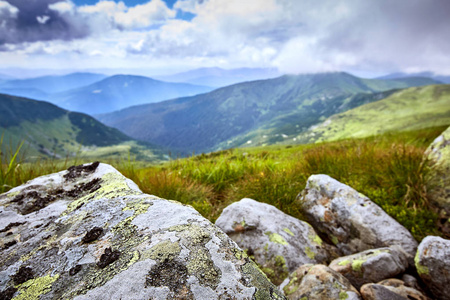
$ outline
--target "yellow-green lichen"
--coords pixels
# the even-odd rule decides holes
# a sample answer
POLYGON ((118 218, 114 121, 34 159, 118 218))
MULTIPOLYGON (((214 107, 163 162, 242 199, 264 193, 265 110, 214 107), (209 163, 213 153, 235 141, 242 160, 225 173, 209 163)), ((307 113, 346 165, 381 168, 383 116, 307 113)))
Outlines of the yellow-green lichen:
POLYGON ((308 300, 308 297, 305 296, 305 297, 300 298, 300 300, 308 300))
POLYGON ((428 267, 424 266, 420 264, 420 254, 418 250, 417 252, 414 260, 417 271, 419 275, 429 275, 429 271, 428 267))
POLYGON ((286 228, 284 228, 283 231, 284 231, 289 234, 289 235, 294 236, 294 234, 290 229, 286 228))
POLYGON ((101 187, 97 190, 84 196, 79 199, 72 201, 67 208, 66 213, 69 213, 75 210, 76 208, 94 198, 103 198, 110 199, 132 195, 138 195, 142 193, 131 189, 127 184, 124 177, 117 173, 108 173, 102 176, 101 187))
POLYGON ((280 235, 276 233, 273 233, 269 231, 264 233, 269 236, 269 239, 271 242, 283 245, 288 245, 287 241, 280 235))
POLYGON ((310 234, 312 235, 308 235, 308 238, 320 246, 322 246, 323 241, 322 240, 319 236, 315 234, 310 234))
POLYGON ((333 244, 337 245, 339 242, 338 238, 335 236, 334 235, 330 235, 331 240, 333 243, 333 244))
POLYGON ((215 266, 211 258, 207 249, 201 248, 191 252, 189 258, 189 262, 186 266, 187 270, 190 275, 195 275, 201 284, 207 284, 212 287, 217 285, 220 281, 221 277, 221 273, 220 269, 215 266))
POLYGON ((339 299, 342 300, 348 299, 349 296, 348 295, 345 291, 341 291, 339 294, 339 299))
POLYGON ((13 300, 30 300, 39 299, 41 295, 48 293, 51 289, 52 285, 59 277, 59 275, 51 276, 49 275, 47 276, 31 279, 21 284, 16 287, 19 291, 19 295, 13 298, 13 300))
POLYGON ((294 276, 295 277, 292 277, 288 284, 283 288, 283 290, 286 296, 290 295, 294 293, 298 290, 300 286, 298 281, 298 277, 294 276))
POLYGON ((268 250, 269 245, 266 243, 264 247, 264 251, 267 252, 268 250))
POLYGON ((357 272, 360 272, 362 267, 362 265, 367 261, 364 259, 356 259, 352 261, 352 269, 357 272))
POLYGON ((345 259, 347 260, 343 260, 337 264, 340 266, 344 266, 350 264, 350 260, 345 259))
POLYGON ((171 242, 170 240, 166 240, 166 241, 161 242, 154 246, 147 252, 146 251, 143 255, 144 258, 151 258, 151 259, 160 261, 171 260, 175 258, 180 254, 181 250, 181 248, 178 242, 171 242))
POLYGON ((247 258, 248 256, 247 251, 249 250, 247 249, 243 250, 245 251, 241 251, 235 248, 236 249, 233 249, 234 254, 235 252, 235 257, 240 260, 243 259, 247 258))
POLYGON ((51 244, 52 244, 57 240, 57 236, 55 235, 54 235, 50 237, 45 244, 41 245, 38 247, 34 249, 27 254, 22 256, 20 259, 20 260, 24 262, 28 260, 33 256, 39 251, 46 248, 49 248, 51 244))
POLYGON ((133 255, 129 262, 128 263, 125 268, 121 269, 123 270, 126 270, 127 269, 132 265, 139 260, 140 256, 139 251, 135 250, 137 251, 134 251, 133 255))
POLYGON ((305 249, 305 253, 310 259, 314 259, 316 254, 316 253, 311 250, 310 247, 306 247, 305 249))
POLYGON ((15 191, 17 192, 11 192, 7 194, 8 199, 9 198, 13 198, 20 194, 20 191, 15 191))

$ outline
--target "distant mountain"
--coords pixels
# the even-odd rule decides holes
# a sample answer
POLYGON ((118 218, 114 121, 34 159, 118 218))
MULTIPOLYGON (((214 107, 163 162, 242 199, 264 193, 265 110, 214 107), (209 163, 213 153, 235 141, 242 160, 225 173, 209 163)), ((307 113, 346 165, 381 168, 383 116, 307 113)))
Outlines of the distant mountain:
POLYGON ((153 151, 146 145, 140 144, 116 129, 104 125, 88 115, 67 111, 47 102, 40 101, 0 94, 0 132, 4 137, 1 151, 7 154, 9 145, 14 149, 21 141, 25 141, 24 151, 30 156, 41 156, 60 157, 71 156, 78 152, 82 152, 86 155, 96 157, 108 156, 117 152, 127 156, 130 150, 137 154, 148 155, 147 160, 158 158, 157 150, 153 151))
POLYGON ((172 83, 164 82, 141 76, 123 75, 115 75, 104 79, 90 85, 60 93, 51 95, 49 99, 52 102, 68 110, 82 112, 90 114, 97 114, 109 112, 131 106, 140 104, 156 102, 183 96, 194 95, 211 91, 210 87, 179 83, 172 83))
MULTIPOLYGON (((128 108, 108 114, 98 116, 98 119, 108 125, 119 129, 132 137, 170 148, 181 153, 204 152, 245 145, 273 144, 289 136, 306 130, 311 126, 338 112, 363 104, 365 100, 351 98, 360 93, 372 93, 419 84, 415 79, 413 84, 407 79, 394 81, 362 79, 346 73, 324 73, 326 74, 288 75, 277 78, 243 83, 221 88, 206 94, 128 108)), ((421 85, 437 83, 430 79, 422 79, 421 85)), ((374 96, 372 101, 380 99, 374 96)))
POLYGON ((180 82, 217 87, 222 87, 242 82, 273 78, 280 76, 281 74, 278 70, 271 68, 243 68, 227 70, 215 67, 216 68, 202 68, 189 71, 168 76, 156 77, 161 80, 171 82, 180 82))
MULTIPOLYGON (((0 84, 0 93, 8 93, 8 91, 16 91, 16 95, 34 97, 36 94, 27 94, 27 90, 31 92, 38 90, 43 93, 48 94, 55 93, 88 85, 103 79, 107 76, 101 74, 85 73, 73 73, 68 75, 58 76, 47 76, 25 79, 10 80, 0 84)), ((38 98, 42 100, 46 98, 38 98)))
POLYGON ((415 87, 397 91, 384 99, 355 108, 339 114, 334 115, 327 119, 322 123, 314 127, 297 137, 297 141, 307 143, 313 142, 330 141, 348 138, 358 138, 371 136, 391 131, 396 131, 415 130, 444 125, 450 125, 450 85, 433 85, 422 87, 415 87))
POLYGON ((379 77, 377 78, 380 79, 400 79, 404 78, 423 77, 431 78, 442 83, 450 84, 450 76, 438 75, 431 72, 410 73, 406 73, 398 72, 379 77))
POLYGON ((4 74, 0 73, 0 80, 2 81, 15 79, 14 77, 4 74))

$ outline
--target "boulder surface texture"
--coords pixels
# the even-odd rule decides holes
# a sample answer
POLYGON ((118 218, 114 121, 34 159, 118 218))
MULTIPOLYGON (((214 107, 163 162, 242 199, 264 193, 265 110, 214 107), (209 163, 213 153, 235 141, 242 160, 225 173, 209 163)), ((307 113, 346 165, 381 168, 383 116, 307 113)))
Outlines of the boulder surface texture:
POLYGON ((417 271, 420 276, 430 290, 438 299, 449 300, 450 298, 450 241, 439 237, 429 236, 423 239, 418 248, 416 257, 415 258, 415 263, 417 271))
POLYGON ((330 258, 327 247, 309 224, 299 220, 286 214, 269 204, 261 203, 251 199, 245 198, 226 207, 221 215, 216 221, 216 225, 226 233, 243 249, 247 249, 248 254, 253 256, 264 272, 271 278, 274 283, 279 284, 288 274, 304 264, 312 263, 313 264, 329 262, 330 258))
POLYGON ((443 132, 440 136, 436 138, 426 151, 425 154, 427 157, 430 168, 427 180, 428 185, 427 190, 428 197, 437 207, 444 209, 450 216, 450 127, 443 132))
POLYGON ((381 280, 393 277, 404 272, 408 266, 407 254, 398 246, 390 246, 392 247, 368 250, 348 256, 341 257, 332 261, 329 267, 345 276, 358 290, 364 283, 376 283, 381 280))
POLYGON ((169 201, 141 193, 137 186, 109 165, 94 163, 69 168, 69 170, 37 178, 0 196, 0 298, 5 299, 208 299, 285 299, 258 268, 228 236, 190 207, 174 201, 169 201))
POLYGON ((293 300, 302 300, 306 299, 310 300, 333 299, 343 299, 352 300, 361 299, 359 292, 355 289, 347 279, 337 272, 324 265, 314 265, 308 264, 300 267, 292 273, 289 276, 280 287, 284 292, 288 299, 293 300))
POLYGON ((370 249, 400 245, 410 257, 411 262, 417 248, 417 243, 409 231, 387 214, 377 205, 368 198, 347 185, 341 183, 327 175, 312 175, 308 180, 305 188, 298 198, 303 211, 309 223, 320 233, 337 246, 344 255, 349 255, 370 249))

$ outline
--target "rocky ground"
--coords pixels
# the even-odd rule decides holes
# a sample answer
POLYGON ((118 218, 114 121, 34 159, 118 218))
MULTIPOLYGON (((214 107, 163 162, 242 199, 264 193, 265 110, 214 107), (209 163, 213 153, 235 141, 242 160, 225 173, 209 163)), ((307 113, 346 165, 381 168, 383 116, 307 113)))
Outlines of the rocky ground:
MULTIPOLYGON (((297 200, 307 222, 296 219, 267 204, 250 199, 243 199, 227 207, 214 225, 189 206, 142 193, 137 186, 109 165, 93 163, 70 168, 65 171, 37 178, 0 196, 0 299, 301 299, 450 299, 450 240, 432 236, 427 237, 419 244, 407 230, 364 195, 326 175, 312 175, 297 200)), ((426 162, 430 165, 430 198, 432 207, 444 217, 449 216, 448 179, 448 130, 428 149, 426 162)), ((442 229, 448 228, 448 218, 442 222, 442 229)))

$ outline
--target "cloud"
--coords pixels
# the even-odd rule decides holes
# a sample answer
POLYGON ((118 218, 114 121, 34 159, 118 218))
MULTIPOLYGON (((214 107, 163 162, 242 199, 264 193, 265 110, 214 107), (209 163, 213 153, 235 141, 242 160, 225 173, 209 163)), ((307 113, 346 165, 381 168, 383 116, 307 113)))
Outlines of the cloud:
POLYGON ((79 7, 69 0, 41 0, 37 1, 23 0, 0 0, 0 45, 5 44, 31 43, 41 41, 62 40, 67 41, 84 38, 98 34, 102 35, 111 30, 130 30, 148 27, 162 22, 176 16, 176 12, 168 8, 163 0, 152 0, 144 4, 129 8, 122 2, 117 3, 113 1, 101 1, 94 5, 87 5, 79 7))
POLYGON ((148 62, 161 65, 178 63, 182 65, 236 67, 278 67, 285 72, 308 72, 338 70, 371 70, 376 72, 429 70, 450 73, 450 17, 450 0, 379 0, 375 1, 343 0, 178 0, 171 9, 161 0, 153 0, 134 7, 127 7, 123 2, 101 1, 94 5, 77 6, 68 0, 12 0, 0 1, 0 51, 8 51, 41 58, 47 53, 51 53, 87 61, 95 54, 94 63, 110 61, 114 65, 117 61, 128 62, 148 62), (194 14, 191 20, 176 19, 177 10, 194 14))

